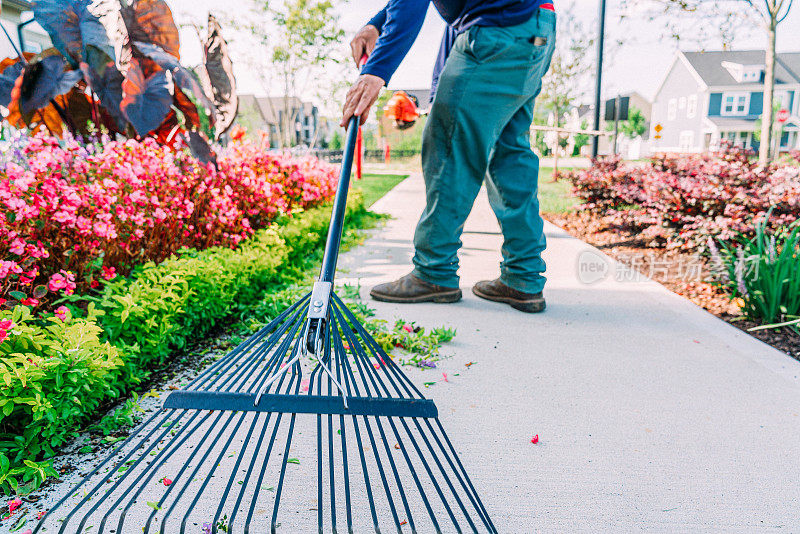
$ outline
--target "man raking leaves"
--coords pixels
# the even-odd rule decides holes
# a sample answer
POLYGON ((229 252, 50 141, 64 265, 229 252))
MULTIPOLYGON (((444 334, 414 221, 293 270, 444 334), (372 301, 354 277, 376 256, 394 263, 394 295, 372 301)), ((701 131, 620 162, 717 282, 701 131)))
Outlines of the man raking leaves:
MULTIPOLYGON (((393 282, 376 286, 370 293, 376 300, 399 303, 456 302, 462 298, 457 271, 462 229, 485 178, 490 203, 504 233, 500 278, 475 284, 472 291, 481 298, 506 303, 527 313, 545 310, 543 293, 545 265, 541 257, 546 245, 537 193, 539 160, 530 148, 529 135, 534 103, 554 50, 556 18, 553 5, 539 0, 433 0, 434 5, 448 24, 434 74, 435 96, 423 137, 422 166, 426 187, 426 204, 414 237, 415 252, 413 272, 393 282)), ((418 35, 428 7, 428 0, 392 0, 360 30, 350 45, 357 63, 364 53, 370 55, 361 75, 348 93, 343 112, 342 127, 356 114, 364 122, 382 87, 386 85, 418 35)))
POLYGON ((170 393, 163 405, 76 484, 39 520, 32 533, 149 533, 172 534, 192 532, 192 525, 209 524, 209 533, 230 532, 281 532, 405 532, 405 524, 411 532, 498 532, 443 427, 435 403, 425 397, 333 291, 360 117, 354 115, 348 124, 345 148, 320 274, 309 293, 221 359, 210 365, 185 387, 170 393), (301 459, 292 455, 304 455, 316 467, 303 475, 301 459))

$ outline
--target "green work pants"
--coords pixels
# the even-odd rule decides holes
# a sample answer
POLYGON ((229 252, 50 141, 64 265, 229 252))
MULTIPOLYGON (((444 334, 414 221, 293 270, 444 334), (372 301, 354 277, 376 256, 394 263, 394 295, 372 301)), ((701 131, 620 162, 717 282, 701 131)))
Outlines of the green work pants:
POLYGON ((513 289, 536 294, 543 289, 545 265, 541 255, 546 245, 538 199, 539 160, 530 147, 530 129, 535 98, 541 90, 543 76, 547 72, 554 49, 556 17, 553 11, 539 10, 527 23, 511 27, 473 27, 459 35, 441 74, 437 91, 423 136, 422 166, 426 188, 426 206, 415 232, 414 274, 425 281, 447 287, 458 287, 458 257, 464 225, 485 178, 489 200, 503 232, 501 280, 513 289))

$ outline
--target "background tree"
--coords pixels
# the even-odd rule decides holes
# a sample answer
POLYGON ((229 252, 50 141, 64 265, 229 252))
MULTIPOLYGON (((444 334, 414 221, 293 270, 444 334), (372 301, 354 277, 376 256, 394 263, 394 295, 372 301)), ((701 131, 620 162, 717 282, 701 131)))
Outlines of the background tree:
POLYGON ((695 40, 706 41, 715 35, 721 38, 724 47, 728 46, 735 35, 740 32, 749 30, 755 21, 764 31, 767 41, 766 51, 763 107, 759 154, 759 164, 764 165, 769 163, 771 156, 772 135, 775 117, 773 112, 776 52, 776 39, 778 26, 786 19, 793 5, 793 0, 622 0, 623 16, 640 16, 644 14, 652 19, 659 18, 665 22, 667 31, 671 36, 679 40, 695 40), (677 17, 678 13, 688 15, 685 17, 677 17))
POLYGON ((295 101, 313 97, 322 102, 323 108, 343 92, 346 65, 342 51, 344 34, 334 9, 336 4, 333 0, 287 0, 280 2, 265 0, 249 0, 250 13, 246 16, 228 17, 226 22, 237 31, 231 40, 236 52, 236 59, 247 65, 260 81, 264 92, 269 95, 282 94, 280 98, 268 99, 267 104, 272 115, 278 119, 278 136, 282 148, 296 144, 295 124, 299 111, 295 101))
MULTIPOLYGON (((647 130, 646 119, 641 110, 634 106, 630 106, 628 114, 628 119, 624 121, 620 121, 618 126, 619 130, 619 133, 631 139, 633 139, 644 134, 647 130)), ((606 131, 614 131, 614 121, 606 121, 606 131)))
POLYGON ((280 8, 268 8, 272 15, 277 28, 277 33, 273 35, 272 63, 283 86, 283 107, 279 126, 286 147, 294 143, 295 133, 294 127, 299 109, 292 104, 296 98, 300 98, 314 76, 327 64, 340 62, 340 55, 335 53, 340 47, 345 32, 338 26, 338 17, 335 13, 333 3, 329 0, 288 0, 280 8))
POLYGON ((554 127, 561 127, 564 113, 571 109, 586 92, 586 85, 593 68, 593 63, 585 60, 595 43, 595 37, 588 27, 575 16, 573 5, 559 12, 558 25, 558 37, 549 72, 542 80, 542 90, 537 100, 537 114, 546 116, 552 113, 555 118, 554 127))

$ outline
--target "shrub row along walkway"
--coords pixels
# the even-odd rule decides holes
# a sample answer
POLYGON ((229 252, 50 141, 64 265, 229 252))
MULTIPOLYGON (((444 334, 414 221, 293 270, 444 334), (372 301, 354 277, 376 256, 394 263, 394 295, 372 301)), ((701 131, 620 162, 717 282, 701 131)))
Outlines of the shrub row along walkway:
MULTIPOLYGON (((800 485, 800 364, 647 279, 632 280, 629 273, 593 248, 548 224, 548 312, 533 317, 474 297, 468 290, 475 281, 496 276, 501 236, 484 194, 466 225, 461 273, 465 299, 456 305, 396 305, 373 303, 383 318, 410 318, 427 327, 444 324, 458 328, 456 340, 444 349, 455 356, 440 363, 438 369, 410 373, 417 383, 434 382, 425 392, 437 402, 441 417, 501 532, 563 531, 743 531, 771 529, 787 532, 800 530, 800 485), (590 285, 580 281, 593 278, 589 264, 609 276, 590 285), (538 434, 539 444, 530 442, 538 434)), ((412 253, 411 236, 425 197, 421 177, 413 175, 372 207, 396 217, 361 247, 347 254, 341 264, 351 281, 360 280, 364 295, 374 285, 407 273, 412 253)))

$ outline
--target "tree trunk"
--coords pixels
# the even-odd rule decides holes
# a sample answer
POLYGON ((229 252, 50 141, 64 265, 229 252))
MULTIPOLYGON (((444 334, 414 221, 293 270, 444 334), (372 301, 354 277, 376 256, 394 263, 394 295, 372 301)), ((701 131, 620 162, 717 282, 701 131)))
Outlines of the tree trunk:
POLYGON ((552 176, 552 182, 558 182, 560 177, 559 176, 558 162, 560 145, 560 134, 557 129, 560 128, 560 111, 558 107, 559 106, 555 106, 555 117, 556 139, 555 145, 553 153, 554 157, 554 164, 552 176))
POLYGON ((777 24, 776 15, 770 14, 770 20, 768 28, 768 43, 766 55, 765 76, 761 135, 759 151, 759 165, 764 166, 769 164, 771 157, 772 133, 774 118, 773 102, 774 98, 775 70, 776 42, 776 28, 777 24))

